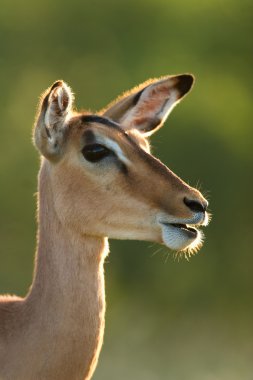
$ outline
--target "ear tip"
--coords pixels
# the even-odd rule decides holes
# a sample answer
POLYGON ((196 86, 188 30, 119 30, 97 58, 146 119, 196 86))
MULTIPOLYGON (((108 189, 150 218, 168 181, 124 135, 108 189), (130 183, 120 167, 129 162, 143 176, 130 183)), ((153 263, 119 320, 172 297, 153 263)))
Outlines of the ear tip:
POLYGON ((73 99, 74 98, 74 94, 73 94, 72 90, 64 80, 58 80, 54 82, 49 91, 49 93, 52 93, 54 89, 56 92, 60 91, 64 93, 73 99))
POLYGON ((64 85, 64 81, 62 80, 58 80, 54 82, 51 87, 50 90, 51 91, 57 87, 62 87, 64 85))
POLYGON ((50 92, 54 89, 58 87, 61 87, 65 89, 70 89, 70 88, 67 83, 63 80, 58 80, 56 81, 52 84, 52 85, 50 89, 50 92))
POLYGON ((180 97, 184 96, 184 95, 190 91, 194 83, 195 79, 195 77, 191 74, 182 74, 177 76, 177 83, 176 87, 180 94, 180 97))

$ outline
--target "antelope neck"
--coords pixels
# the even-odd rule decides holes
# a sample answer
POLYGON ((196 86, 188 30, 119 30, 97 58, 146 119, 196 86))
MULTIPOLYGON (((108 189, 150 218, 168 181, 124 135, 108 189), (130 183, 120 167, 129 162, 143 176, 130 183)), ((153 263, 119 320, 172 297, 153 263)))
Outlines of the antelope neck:
MULTIPOLYGON (((36 323, 38 329, 43 329, 43 340, 39 342, 40 352, 44 349, 47 353, 47 364, 45 368, 61 366, 61 378, 89 379, 96 363, 103 339, 105 304, 103 262, 108 250, 107 245, 107 238, 99 238, 88 236, 77 236, 74 232, 70 231, 61 224, 56 214, 53 203, 52 190, 45 166, 42 164, 39 179, 39 207, 38 214, 39 220, 38 245, 33 283, 26 300, 27 305, 34 315, 36 323)), ((44 375, 51 379, 50 373, 44 375)))

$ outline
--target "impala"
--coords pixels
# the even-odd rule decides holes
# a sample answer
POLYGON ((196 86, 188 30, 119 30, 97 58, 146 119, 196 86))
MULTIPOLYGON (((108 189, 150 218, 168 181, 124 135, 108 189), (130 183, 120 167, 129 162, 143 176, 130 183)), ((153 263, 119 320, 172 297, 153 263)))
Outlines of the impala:
POLYGON ((202 243, 202 234, 198 227, 208 223, 207 202, 200 192, 186 184, 168 168, 150 153, 148 137, 160 128, 173 108, 192 87, 193 76, 186 74, 165 77, 147 82, 125 94, 98 114, 74 112, 73 107, 73 93, 64 81, 57 81, 42 95, 34 130, 34 142, 42 156, 38 182, 38 238, 34 276, 32 285, 26 297, 4 296, 0 297, 0 380, 90 380, 96 366, 103 339, 105 306, 103 262, 108 252, 108 238, 121 239, 138 239, 161 243, 173 250, 191 253, 199 249, 202 243))

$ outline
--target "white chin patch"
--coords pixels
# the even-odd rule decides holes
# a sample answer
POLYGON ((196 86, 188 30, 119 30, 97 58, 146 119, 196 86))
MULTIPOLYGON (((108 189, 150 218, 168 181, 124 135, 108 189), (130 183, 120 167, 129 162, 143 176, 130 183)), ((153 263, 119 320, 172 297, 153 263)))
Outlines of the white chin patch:
POLYGON ((191 234, 181 229, 168 224, 169 225, 162 225, 162 236, 164 244, 169 248, 175 251, 182 251, 187 250, 190 254, 195 252, 202 246, 203 238, 203 234, 202 232, 197 230, 195 236, 191 236, 191 234))

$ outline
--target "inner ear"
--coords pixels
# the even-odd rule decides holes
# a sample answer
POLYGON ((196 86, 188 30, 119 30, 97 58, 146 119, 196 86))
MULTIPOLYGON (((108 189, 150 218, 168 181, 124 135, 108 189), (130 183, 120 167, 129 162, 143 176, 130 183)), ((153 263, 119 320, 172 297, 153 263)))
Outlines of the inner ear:
POLYGON ((47 158, 51 160, 58 160, 61 156, 63 152, 64 142, 66 141, 67 131, 67 123, 72 114, 72 109, 73 95, 69 86, 62 81, 57 81, 42 95, 38 115, 35 123, 34 138, 35 144, 42 154, 47 158))
POLYGON ((46 100, 47 102, 46 106, 45 121, 46 127, 49 128, 57 124, 61 124, 65 122, 68 115, 72 107, 73 95, 70 88, 62 81, 58 81, 53 84, 46 100))
POLYGON ((162 126, 165 121, 172 110, 178 103, 190 90, 193 84, 194 80, 193 76, 189 74, 184 74, 182 75, 172 76, 146 82, 137 88, 134 89, 122 97, 106 109, 104 115, 118 122, 127 130, 134 129, 138 130, 147 136, 153 133, 162 126))

